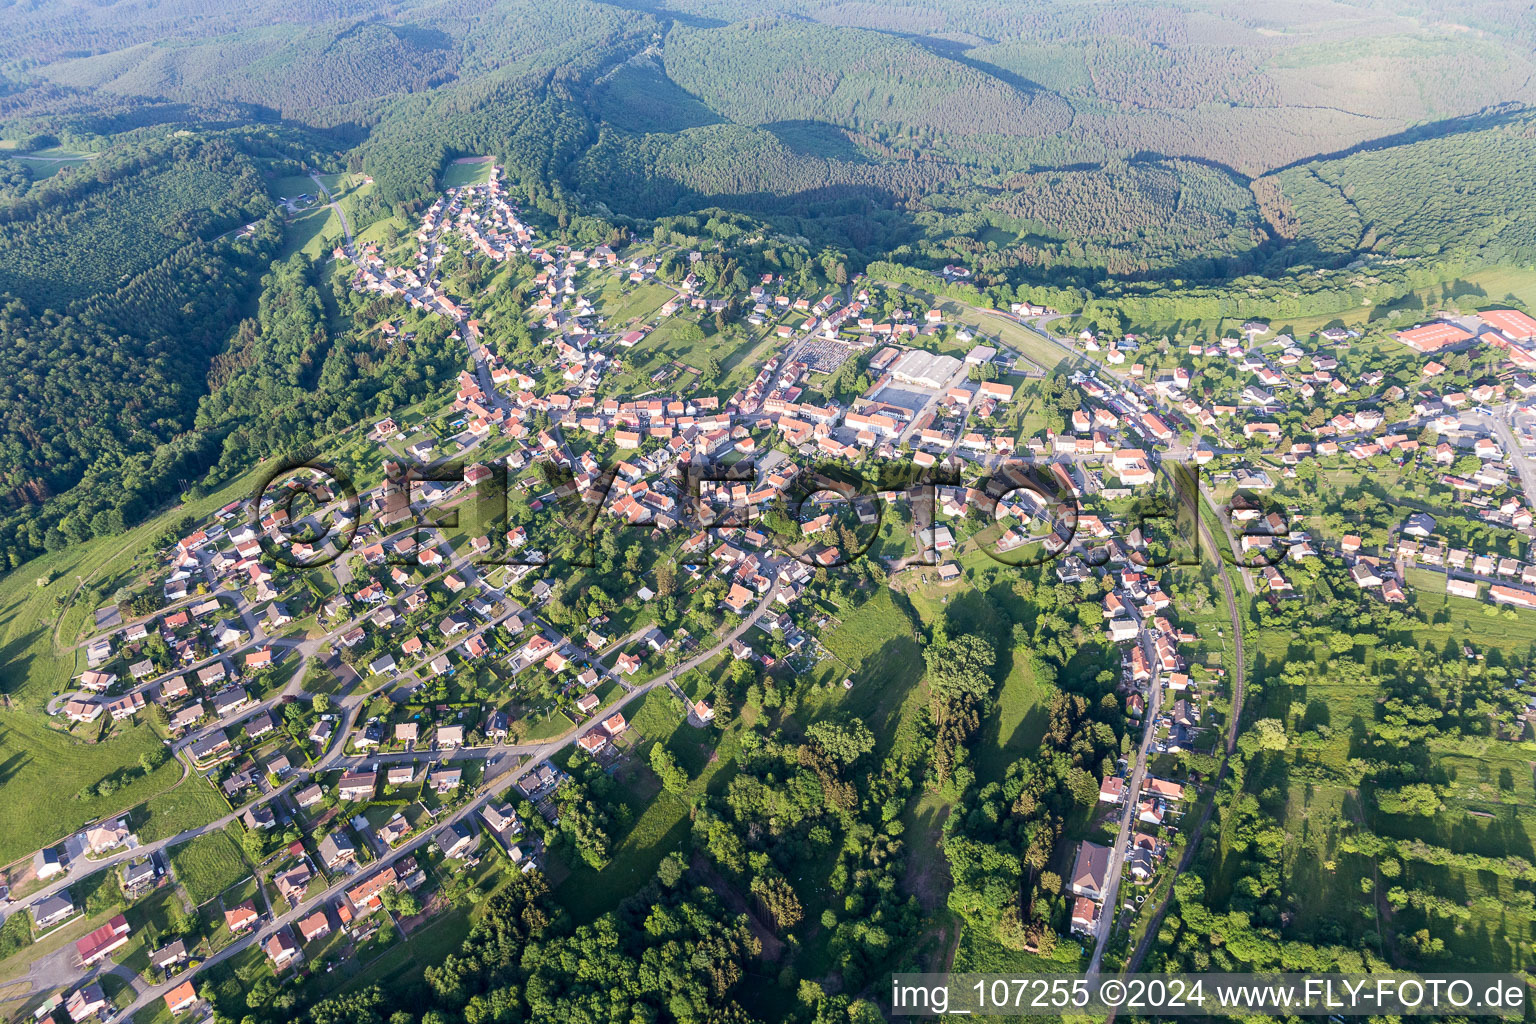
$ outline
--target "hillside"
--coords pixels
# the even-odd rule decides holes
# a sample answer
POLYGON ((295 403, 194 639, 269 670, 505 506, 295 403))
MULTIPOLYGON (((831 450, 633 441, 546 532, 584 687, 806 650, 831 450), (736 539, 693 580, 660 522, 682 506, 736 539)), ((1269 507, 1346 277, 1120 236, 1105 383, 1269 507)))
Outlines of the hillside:
POLYGON ((1406 257, 1462 257, 1497 262, 1529 263, 1536 255, 1536 234, 1525 215, 1536 195, 1527 169, 1536 155, 1536 118, 1515 114, 1470 120, 1464 131, 1375 148, 1333 160, 1311 162, 1283 171, 1275 177, 1295 219, 1308 241, 1327 253, 1349 253, 1362 250, 1406 257))
POLYGON ((313 28, 296 35, 287 27, 262 28, 211 40, 148 43, 111 53, 58 62, 45 69, 49 78, 62 85, 135 96, 197 101, 230 100, 254 104, 291 116, 399 92, 429 89, 453 78, 458 56, 430 33, 372 23, 357 23, 313 28))
POLYGON ((954 61, 936 55, 914 43, 878 33, 781 21, 751 22, 719 29, 694 29, 678 25, 668 35, 664 52, 668 76, 712 109, 738 123, 757 124, 815 119, 879 136, 938 137, 950 134, 1044 135, 1064 128, 1070 120, 1070 107, 1051 94, 1027 92, 954 61))
MULTIPOLYGON (((1177 316, 1343 306, 1392 297, 1479 266, 1528 261, 1536 247, 1516 219, 1527 203, 1533 40, 1525 13, 1502 30, 1493 5, 1460 2, 1438 19, 1403 11, 1287 2, 1252 11, 1165 0, 1150 5, 1057 3, 977 9, 949 0, 871 4, 778 0, 746 10, 723 0, 675 0, 624 6, 590 0, 413 0, 366 13, 344 0, 233 12, 191 0, 0 12, 12 55, 27 52, 0 89, 0 131, 11 145, 0 165, 0 290, 26 303, 8 319, 12 401, 37 400, 5 437, 4 484, 13 501, 54 501, 54 511, 8 534, 18 554, 166 496, 183 468, 223 461, 223 430, 251 430, 232 403, 220 407, 219 429, 185 435, 213 359, 237 344, 230 329, 251 304, 266 245, 214 245, 212 240, 269 213, 259 162, 294 162, 284 173, 343 166, 371 176, 364 225, 417 214, 436 196, 449 160, 491 155, 529 213, 588 244, 618 231, 648 237, 662 218, 727 225, 858 268, 891 258, 932 270, 961 262, 989 300, 1094 295, 1135 315, 1177 316), (150 460, 127 501, 66 508, 58 497, 125 457, 150 460), (253 119, 270 124, 224 150, 220 133, 253 119), (196 329, 178 332, 168 309, 198 309, 196 329), (145 142, 180 138, 173 156, 140 155, 145 142), (97 378, 109 381, 81 403, 61 397, 97 378), (1371 260, 1367 280, 1346 268, 1371 260)), ((333 407, 300 399, 302 388, 270 392, 299 421, 324 418, 333 407)), ((256 442, 264 450, 298 430, 293 422, 256 442)))
POLYGON ((105 154, 91 164, 90 173, 67 172, 0 209, 0 291, 21 298, 35 309, 62 308, 86 297, 115 289, 191 242, 209 238, 261 216, 269 207, 263 183, 250 160, 236 149, 216 141, 169 143, 105 154))

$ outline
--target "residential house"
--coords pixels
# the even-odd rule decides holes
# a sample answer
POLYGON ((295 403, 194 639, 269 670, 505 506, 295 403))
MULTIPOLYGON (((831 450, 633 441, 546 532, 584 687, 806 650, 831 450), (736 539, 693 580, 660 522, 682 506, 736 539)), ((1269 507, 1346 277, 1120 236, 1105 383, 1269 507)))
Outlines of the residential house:
POLYGON ((326 911, 323 907, 314 913, 304 918, 298 922, 299 931, 304 943, 312 942, 331 934, 331 923, 326 911))
POLYGON ((1093 935, 1097 928, 1101 908, 1099 904, 1086 897, 1079 896, 1074 900, 1072 917, 1070 923, 1071 931, 1077 934, 1088 935, 1093 935))
POLYGON ((277 873, 273 880, 281 895, 289 902, 290 906, 296 906, 303 900, 314 874, 306 861, 291 868, 277 873))
POLYGON ((90 827, 85 831, 84 838, 87 847, 92 854, 101 854, 117 848, 127 841, 130 835, 125 819, 120 818, 90 827))
POLYGON ((317 847, 318 854, 328 870, 336 870, 344 864, 356 862, 356 849, 350 839, 340 832, 334 832, 321 840, 317 847))
POLYGON ((434 840, 445 856, 454 859, 465 859, 474 850, 476 837, 473 831, 464 824, 455 823, 444 826, 437 834, 434 840))
POLYGON ((274 934, 263 944, 263 949, 277 971, 282 971, 303 958, 300 949, 289 928, 284 927, 274 934))
POLYGON ((100 983, 93 982, 83 986, 71 994, 65 1002, 65 1008, 70 1018, 75 1024, 96 1016, 112 1005, 106 998, 100 983))
POLYGON ((179 966, 189 960, 184 939, 178 938, 151 953, 150 960, 152 965, 163 972, 169 972, 171 968, 179 966))
POLYGON ((1069 883, 1071 893, 1097 901, 1102 901, 1106 884, 1111 852, 1108 847, 1085 840, 1079 845, 1069 883))
POLYGON ((395 888, 397 880, 394 868, 387 866, 366 880, 347 891, 348 899, 359 912, 366 912, 382 906, 381 895, 385 890, 395 888))
POLYGON ((354 801, 371 799, 375 791, 377 780, 377 771, 362 771, 345 773, 341 778, 338 785, 338 793, 341 799, 354 801))
POLYGON ((253 900, 248 900, 238 906, 231 909, 226 909, 224 914, 227 926, 232 933, 241 933, 255 926, 260 917, 253 900))
POLYGON ((125 863, 120 870, 120 881, 123 891, 131 898, 136 898, 154 886, 158 875, 154 862, 150 857, 144 857, 125 863))
POLYGON ((199 1000, 194 984, 190 979, 182 982, 169 991, 164 998, 167 1009, 173 1016, 179 1014, 194 1005, 199 1000))
POLYGON ((130 937, 130 928, 124 915, 118 914, 106 923, 79 940, 75 944, 81 967, 90 967, 127 944, 130 937))

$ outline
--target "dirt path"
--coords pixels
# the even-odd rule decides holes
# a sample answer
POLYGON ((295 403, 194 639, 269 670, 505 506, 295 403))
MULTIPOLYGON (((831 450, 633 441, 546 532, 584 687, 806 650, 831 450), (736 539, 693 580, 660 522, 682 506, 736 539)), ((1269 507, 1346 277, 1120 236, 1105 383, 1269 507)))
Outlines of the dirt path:
POLYGON ((112 564, 123 552, 139 543, 135 541, 123 545, 87 576, 77 576, 77 585, 63 604, 55 621, 52 639, 55 653, 61 655, 79 648, 79 643, 66 648, 60 641, 59 633, 64 617, 73 605, 82 589, 107 566, 112 564))

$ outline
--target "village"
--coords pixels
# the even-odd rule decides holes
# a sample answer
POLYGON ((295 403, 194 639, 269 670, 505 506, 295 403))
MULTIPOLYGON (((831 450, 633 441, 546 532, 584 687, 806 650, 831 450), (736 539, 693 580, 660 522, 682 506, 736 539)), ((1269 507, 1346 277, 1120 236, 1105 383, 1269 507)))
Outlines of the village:
POLYGON ((384 465, 454 463, 457 478, 367 480, 355 502, 316 469, 283 470, 259 499, 230 502, 165 549, 148 610, 104 608, 80 646, 81 672, 48 710, 78 736, 149 718, 162 724, 171 756, 215 786, 229 813, 171 836, 142 841, 130 816, 96 823, 35 855, 23 887, 13 876, 4 915, 29 914, 39 936, 120 902, 125 910, 69 945, 36 1020, 74 1024, 152 1008, 169 1019, 201 1012, 200 975, 225 961, 262 959, 275 976, 330 967, 383 931, 416 927, 460 876, 542 869, 546 853, 512 803, 549 817, 573 756, 615 766, 636 742, 626 712, 658 687, 700 728, 714 717, 679 681, 716 656, 803 667, 824 656, 800 597, 822 572, 847 564, 850 538, 876 535, 890 585, 957 585, 975 565, 1046 558, 1060 583, 1099 582, 1106 639, 1121 653, 1120 696, 1138 743, 1100 787, 1099 836, 1073 848, 1070 929, 1101 956, 1119 912, 1136 915, 1142 891, 1166 879, 1182 821, 1212 793, 1210 777, 1191 778, 1170 755, 1232 748, 1215 704, 1241 701, 1237 626, 1191 625, 1158 580, 1175 551, 1209 547, 1191 531, 1155 533, 1132 509, 1154 493, 1197 506, 1248 594, 1276 604, 1293 598, 1295 572, 1334 571, 1384 604, 1404 604, 1416 590, 1513 609, 1536 609, 1536 559, 1528 553, 1535 503, 1536 320, 1512 310, 1444 315, 1372 351, 1396 369, 1349 370, 1352 332, 1333 328, 1299 341, 1252 321, 1240 336, 1181 349, 1051 326, 1073 317, 1028 304, 977 313, 857 277, 837 294, 795 295, 772 273, 753 282, 739 311, 754 333, 719 388, 706 387, 704 366, 651 354, 672 325, 726 311, 730 301, 692 273, 666 283, 655 247, 540 245, 492 169, 488 182, 451 189, 422 216, 407 265, 389 266, 379 245, 350 243, 332 254, 355 287, 451 322, 471 361, 442 410, 401 412, 363 426, 364 445, 384 465), (661 628, 653 608, 672 597, 643 584, 574 630, 551 619, 562 590, 545 556, 582 517, 674 540, 693 628, 661 628), (1272 495, 1319 464, 1364 470, 1388 463, 1423 480, 1422 512, 1355 528, 1272 495), (448 252, 536 267, 527 317, 541 356, 520 365, 501 356, 470 298, 452 293, 438 271, 448 252), (160 945, 129 922, 135 902, 179 885, 201 912, 201 932, 160 945), (255 874, 216 885, 185 872, 237 822, 255 874), (606 289, 651 289, 655 307, 615 323, 594 297, 606 289), (1041 346, 1072 359, 1051 407, 1041 346), (1190 398, 1203 375, 1230 380, 1230 405, 1190 398), (511 495, 512 515, 468 514, 498 487, 511 495), (878 466, 910 463, 927 481, 886 484, 878 466), (1200 472, 1190 495, 1170 483, 1176 465, 1200 472))

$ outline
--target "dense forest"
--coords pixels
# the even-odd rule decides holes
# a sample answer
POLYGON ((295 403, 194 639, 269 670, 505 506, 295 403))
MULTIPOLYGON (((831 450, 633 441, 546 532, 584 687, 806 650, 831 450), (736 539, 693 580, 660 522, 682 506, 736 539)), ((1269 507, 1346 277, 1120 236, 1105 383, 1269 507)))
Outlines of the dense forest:
POLYGON ((396 92, 429 89, 453 77, 458 59, 453 50, 438 44, 436 36, 416 30, 361 22, 337 27, 318 27, 296 36, 287 26, 252 30, 230 37, 204 41, 142 45, 111 53, 61 62, 49 68, 49 78, 62 85, 140 96, 160 96, 187 101, 230 100, 253 104, 291 115, 396 92))
POLYGON ((39 306, 64 307, 86 297, 113 290, 185 247, 265 215, 271 208, 262 179, 244 153, 224 140, 176 140, 94 160, 91 174, 56 178, 0 207, 0 290, 39 306))
POLYGON ((952 134, 1042 135, 1062 129, 1070 119, 1070 108, 1055 95, 1026 93, 1005 82, 935 54, 921 46, 885 34, 772 20, 716 29, 674 28, 667 38, 664 53, 667 72, 677 84, 732 121, 749 124, 817 119, 872 135, 909 134, 917 141, 936 140, 952 134))
MULTIPOLYGON (((1439 255, 1449 234, 1476 236, 1455 248, 1493 259, 1525 247, 1492 244, 1507 224, 1509 190, 1489 187, 1519 177, 1521 124, 1467 146, 1464 136, 1498 126, 1453 120, 1528 101, 1533 63, 1523 14, 1503 33, 1458 32, 1402 14, 1358 10, 1321 24, 1303 3, 1209 12, 1177 2, 973 10, 957 3, 852 5, 779 0, 754 7, 749 21, 735 5, 704 0, 621 6, 589 0, 440 0, 400 3, 382 17, 340 0, 301 6, 275 26, 260 6, 236 14, 185 1, 183 24, 115 8, 75 20, 4 13, 30 64, 8 81, 0 111, 18 134, 98 132, 131 119, 286 118, 325 128, 378 180, 381 200, 411 206, 429 198, 446 158, 490 152, 553 215, 603 211, 622 222, 718 207, 759 215, 775 228, 878 258, 903 248, 925 261, 965 259, 1014 286, 1026 280, 1107 290, 1117 281, 1157 277, 1203 282, 1301 264, 1343 265, 1357 250, 1439 255), (1389 203, 1402 156, 1330 158, 1377 139, 1413 144, 1422 125, 1447 124, 1442 152, 1414 151, 1412 180, 1464 179, 1476 186, 1407 228, 1399 212, 1370 210, 1377 184, 1389 203)), ((1454 25, 1492 27, 1493 4, 1455 4, 1454 25)))

